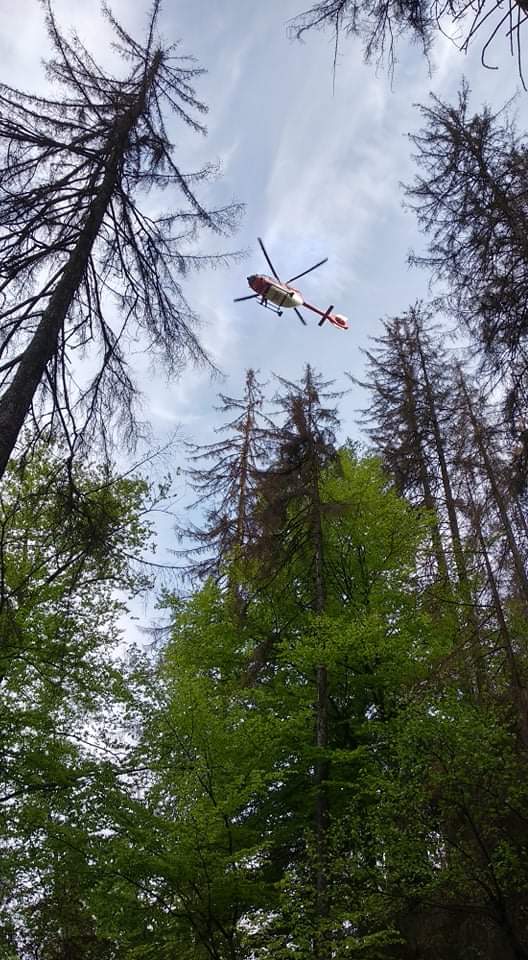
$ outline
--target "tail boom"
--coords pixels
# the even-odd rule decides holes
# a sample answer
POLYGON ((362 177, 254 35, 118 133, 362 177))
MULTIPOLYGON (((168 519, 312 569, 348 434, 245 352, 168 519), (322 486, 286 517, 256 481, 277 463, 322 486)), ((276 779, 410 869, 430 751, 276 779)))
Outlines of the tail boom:
POLYGON ((329 306, 325 312, 316 307, 304 301, 303 307, 307 308, 318 315, 322 318, 319 322, 318 326, 322 326, 325 322, 327 320, 339 329, 346 330, 349 328, 347 318, 340 314, 332 314, 333 305, 329 306))

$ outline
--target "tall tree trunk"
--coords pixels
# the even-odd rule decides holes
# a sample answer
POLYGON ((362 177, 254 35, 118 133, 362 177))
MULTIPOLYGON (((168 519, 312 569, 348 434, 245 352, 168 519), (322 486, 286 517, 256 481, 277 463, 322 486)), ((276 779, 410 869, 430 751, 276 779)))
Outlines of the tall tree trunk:
POLYGON ((460 585, 467 588, 469 581, 458 520, 444 447, 444 443, 438 415, 436 400, 428 372, 426 360, 417 327, 415 333, 416 340, 424 384, 424 390, 441 477, 451 536, 455 564, 460 585))
POLYGON ((473 657, 475 672, 476 692, 479 696, 483 688, 482 663, 481 632, 471 589, 458 518, 452 488, 434 391, 430 380, 425 357, 417 325, 415 325, 415 336, 423 378, 425 393, 442 483, 451 536, 454 557, 460 591, 465 608, 472 636, 473 657))
POLYGON ((152 62, 137 96, 128 109, 116 121, 113 132, 108 141, 107 156, 103 178, 91 205, 75 246, 71 252, 53 293, 30 342, 24 351, 12 381, 0 400, 0 479, 4 473, 25 419, 31 408, 34 396, 45 375, 46 366, 56 352, 59 335, 88 265, 92 249, 100 230, 110 201, 118 184, 122 163, 127 151, 130 134, 144 111, 148 96, 161 62, 161 51, 153 55, 152 62))
MULTIPOLYGON (((331 955, 330 947, 322 927, 329 913, 328 890, 328 850, 329 804, 327 783, 330 771, 329 759, 319 758, 315 765, 315 777, 317 790, 316 799, 315 820, 317 849, 316 908, 318 927, 314 947, 315 960, 328 960, 331 955)), ((319 471, 315 451, 312 451, 312 481, 311 486, 312 512, 311 529, 314 564, 314 599, 313 606, 316 614, 323 614, 325 607, 324 564, 322 523, 319 484, 319 471)), ((322 658, 316 669, 316 747, 322 752, 327 750, 329 741, 328 698, 328 669, 322 658)))
POLYGON ((459 367, 458 372, 461 391, 473 430, 476 447, 480 455, 502 524, 513 563, 517 585, 525 605, 528 605, 528 579, 525 567, 525 562, 518 548, 506 504, 498 483, 494 467, 482 426, 475 412, 462 372, 459 367))
MULTIPOLYGON (((248 491, 249 473, 250 438, 253 425, 253 408, 251 404, 248 408, 244 424, 243 443, 240 460, 239 486, 236 521, 236 542, 235 547, 237 564, 242 558, 246 542, 246 515, 248 491)), ((244 616, 244 603, 243 594, 239 580, 239 570, 237 569, 235 582, 230 573, 228 584, 228 589, 232 597, 236 617, 239 625, 241 624, 244 616)), ((248 385, 248 377, 245 384, 248 385)))
MULTIPOLYGON (((490 589, 499 631, 499 635, 504 646, 509 674, 508 681, 512 698, 518 717, 518 728, 523 747, 528 751, 528 692, 519 670, 498 587, 482 529, 480 514, 468 483, 467 493, 472 515, 472 520, 478 539, 481 552, 484 562, 488 584, 490 589)), ((469 477, 472 484, 473 478, 469 477)))
MULTIPOLYGON (((401 339, 398 335, 397 340, 398 352, 404 377, 406 402, 406 408, 412 433, 416 438, 418 461, 418 468, 419 478, 422 489, 424 506, 436 516, 438 515, 437 506, 433 495, 429 473, 425 459, 420 435, 419 420, 415 396, 415 380, 413 372, 407 359, 401 339)), ((432 544, 440 579, 448 585, 450 581, 447 561, 437 520, 435 519, 432 529, 432 544)))

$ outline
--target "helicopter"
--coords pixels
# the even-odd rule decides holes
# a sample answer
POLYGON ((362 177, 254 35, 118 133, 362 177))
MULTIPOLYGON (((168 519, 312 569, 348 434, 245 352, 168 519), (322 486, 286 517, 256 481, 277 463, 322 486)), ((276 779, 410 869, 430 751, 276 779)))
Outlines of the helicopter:
POLYGON ((282 317, 283 309, 292 308, 303 325, 307 325, 303 316, 298 308, 303 307, 312 311, 321 317, 317 325, 321 326, 327 321, 339 329, 348 330, 348 323, 347 318, 340 314, 333 314, 334 304, 330 305, 326 311, 321 310, 306 301, 299 290, 291 286, 292 282, 306 275, 326 263, 328 258, 322 260, 306 270, 284 282, 279 277, 266 250, 262 239, 257 237, 260 247, 273 276, 254 274, 247 277, 248 284, 254 293, 246 296, 235 298, 233 302, 240 302, 257 298, 260 305, 282 317))

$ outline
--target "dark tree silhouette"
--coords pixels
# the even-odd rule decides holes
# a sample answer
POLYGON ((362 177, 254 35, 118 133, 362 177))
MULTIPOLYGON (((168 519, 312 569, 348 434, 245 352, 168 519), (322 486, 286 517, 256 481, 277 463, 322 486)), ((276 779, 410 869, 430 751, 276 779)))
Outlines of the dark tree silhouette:
POLYGON ((528 209, 526 198, 526 180, 528 173, 528 153, 525 141, 518 134, 507 108, 495 114, 485 107, 479 114, 472 115, 469 108, 469 87, 463 83, 456 106, 450 106, 432 95, 430 105, 419 107, 425 126, 410 138, 415 146, 419 173, 413 184, 407 187, 407 195, 429 240, 429 249, 425 255, 412 257, 413 262, 431 268, 434 278, 448 283, 447 303, 456 318, 461 319, 474 336, 483 355, 485 368, 501 378, 504 384, 506 409, 515 432, 520 439, 525 426, 528 362, 528 209))
POLYGON ((466 51, 475 37, 482 42, 481 60, 484 66, 491 67, 487 60, 489 48, 502 30, 508 40, 511 54, 516 58, 520 77, 524 85, 522 69, 521 30, 528 13, 528 0, 507 0, 506 5, 500 0, 422 0, 332 0, 320 0, 313 6, 297 15, 290 23, 291 33, 299 39, 310 30, 323 29, 331 31, 334 37, 334 72, 336 67, 340 39, 342 34, 356 36, 362 40, 365 60, 387 61, 391 74, 396 62, 398 37, 405 35, 420 45, 426 58, 429 53, 436 33, 448 30, 450 25, 463 27, 464 39, 460 48, 466 51))
POLYGON ((435 511, 437 520, 432 529, 432 546, 437 565, 432 584, 435 601, 433 612, 457 606, 457 625, 464 652, 463 670, 471 669, 469 692, 475 690, 479 700, 507 684, 516 709, 519 735, 525 749, 528 742, 527 698, 522 650, 511 614, 512 603, 523 611, 527 603, 526 540, 522 507, 512 496, 508 484, 511 453, 497 404, 493 408, 444 345, 430 310, 420 306, 385 322, 385 335, 376 339, 374 349, 368 352, 368 377, 364 383, 373 398, 368 417, 370 438, 400 490, 413 502, 435 511), (446 589, 438 591, 438 574, 446 589))
POLYGON ((485 402, 475 390, 470 387, 461 367, 456 365, 456 380, 458 391, 458 401, 461 412, 465 418, 462 428, 466 435, 471 436, 474 453, 474 459, 486 484, 499 521, 497 536, 506 544, 509 555, 513 581, 515 585, 512 591, 513 595, 519 597, 525 609, 528 609, 528 589, 527 558, 523 554, 523 546, 511 515, 512 498, 504 480, 504 470, 500 470, 500 462, 495 438, 498 432, 495 425, 488 420, 485 402))
POLYGON ((431 311, 419 303, 400 316, 384 321, 385 332, 382 337, 374 338, 375 347, 367 353, 367 380, 359 383, 370 391, 371 401, 367 414, 368 432, 376 450, 382 457, 400 492, 412 501, 437 512, 438 524, 433 527, 433 544, 438 573, 444 581, 454 574, 454 579, 467 584, 468 578, 456 505, 457 491, 454 487, 451 468, 449 426, 452 414, 451 403, 452 384, 448 360, 442 348, 438 327, 434 325, 431 311), (446 544, 448 555, 454 558, 449 565, 446 559, 446 544))
POLYGON ((201 226, 223 235, 232 229, 240 207, 233 205, 207 211, 193 190, 213 172, 210 166, 188 175, 177 165, 163 115, 168 112, 197 133, 206 132, 197 117, 207 109, 196 97, 192 84, 201 72, 188 57, 176 56, 176 47, 156 38, 160 0, 154 0, 144 41, 133 40, 105 5, 103 11, 114 32, 116 52, 128 63, 128 74, 120 80, 104 72, 78 38, 67 39, 58 27, 50 3, 46 3, 48 32, 55 56, 47 64, 48 77, 63 89, 57 100, 27 94, 3 84, 0 88, 0 359, 0 476, 3 472, 24 422, 30 413, 38 432, 63 433, 73 454, 81 442, 97 435, 106 441, 117 414, 128 432, 134 429, 133 401, 137 391, 126 361, 126 344, 141 335, 145 350, 161 357, 169 372, 178 371, 187 360, 208 361, 196 335, 197 318, 184 298, 179 278, 192 268, 221 262, 225 257, 200 256, 193 245, 201 226), (172 212, 160 212, 160 201, 146 194, 158 187, 180 193, 180 206, 172 212))
POLYGON ((386 336, 376 339, 376 348, 368 353, 368 379, 364 384, 372 394, 373 402, 368 415, 370 437, 401 491, 412 501, 434 511, 437 519, 431 528, 436 570, 426 572, 425 581, 431 577, 433 605, 437 609, 439 597, 457 609, 462 644, 470 653, 467 683, 471 690, 482 691, 483 633, 473 574, 473 552, 467 550, 465 515, 461 512, 464 477, 456 466, 453 424, 455 409, 453 393, 454 369, 430 310, 419 303, 402 315, 385 322, 386 336), (437 581, 443 585, 438 594, 437 581))
POLYGON ((280 391, 274 399, 279 419, 272 418, 275 425, 270 432, 270 440, 273 446, 273 460, 270 468, 262 477, 260 487, 261 496, 260 513, 262 520, 263 536, 257 547, 261 558, 265 563, 267 556, 271 571, 292 562, 295 557, 304 558, 309 563, 310 575, 307 581, 310 585, 309 594, 298 597, 300 605, 320 613, 324 607, 325 597, 321 510, 319 490, 323 469, 336 458, 336 441, 335 432, 339 423, 335 407, 325 405, 339 398, 344 392, 332 391, 333 381, 326 382, 307 364, 301 381, 296 383, 277 377, 280 391))
MULTIPOLYGON (((518 631, 512 624, 510 614, 512 602, 521 609, 524 618, 528 602, 528 588, 526 547, 506 480, 505 459, 507 464, 509 450, 500 449, 501 431, 496 429, 489 406, 460 364, 456 364, 453 370, 454 392, 456 396, 456 466, 465 478, 465 501, 470 527, 494 617, 493 621, 498 638, 497 648, 504 656, 504 669, 511 697, 518 719, 519 733, 524 749, 528 749, 528 693, 525 678, 524 643, 519 644, 518 631)), ((492 659, 498 659, 495 651, 492 659)))
POLYGON ((223 414, 235 415, 217 431, 225 435, 214 443, 205 445, 189 444, 190 473, 190 483, 198 498, 190 505, 193 509, 204 508, 204 523, 180 530, 181 535, 190 537, 195 545, 187 553, 190 560, 189 573, 200 578, 212 575, 218 577, 227 564, 242 558, 256 540, 258 526, 255 511, 260 471, 264 468, 269 455, 268 425, 262 411, 264 396, 255 372, 250 368, 246 374, 244 397, 239 399, 220 394, 221 406, 215 408, 223 414))

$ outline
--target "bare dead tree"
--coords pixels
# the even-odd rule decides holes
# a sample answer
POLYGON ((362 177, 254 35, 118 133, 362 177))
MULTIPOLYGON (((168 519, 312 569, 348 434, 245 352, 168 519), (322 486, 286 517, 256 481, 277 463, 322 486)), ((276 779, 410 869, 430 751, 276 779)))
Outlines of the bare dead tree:
MULTIPOLYGON (((410 337, 406 318, 395 317, 383 321, 384 333, 372 339, 373 347, 365 352, 367 367, 366 380, 360 380, 349 375, 351 380, 369 391, 369 405, 362 413, 362 422, 367 424, 366 431, 375 449, 380 455, 399 492, 414 504, 425 507, 433 514, 437 509, 440 498, 440 480, 431 441, 431 435, 422 386, 422 375, 415 345, 410 337)), ((439 517, 431 526, 433 554, 435 562, 435 577, 448 584, 450 579, 448 562, 443 541, 443 532, 439 517)))
POLYGON ((445 284, 445 304, 473 335, 482 359, 483 370, 492 375, 492 384, 500 379, 504 392, 506 414, 517 437, 522 440, 528 385, 528 211, 526 188, 528 169, 528 152, 525 139, 518 133, 508 108, 493 114, 487 107, 473 115, 469 105, 469 88, 464 82, 454 106, 432 96, 429 104, 420 106, 424 127, 410 137, 416 149, 418 173, 413 183, 406 188, 409 200, 428 239, 428 250, 422 255, 413 257, 412 261, 431 270, 434 279, 445 284))
POLYGON ((431 578, 429 587, 435 609, 456 608, 464 648, 472 654, 466 660, 468 690, 480 695, 484 686, 483 663, 486 650, 479 599, 475 587, 476 549, 469 549, 467 524, 461 511, 466 475, 455 458, 455 434, 454 371, 451 357, 445 350, 444 339, 430 309, 418 302, 401 316, 385 321, 385 335, 375 340, 376 348, 368 352, 368 379, 362 385, 369 389, 372 399, 367 418, 369 435, 399 489, 411 502, 425 506, 436 515, 431 531, 436 570, 426 572, 425 583, 431 578))
POLYGON ((471 431, 476 457, 484 478, 489 486, 491 495, 500 523, 500 534, 507 546, 510 558, 515 588, 512 592, 519 597, 525 610, 528 608, 528 586, 527 563, 517 535, 511 513, 510 492, 501 481, 501 472, 498 466, 495 445, 492 438, 496 431, 486 420, 483 412, 485 408, 482 400, 473 390, 473 395, 468 382, 461 367, 457 365, 456 372, 460 406, 466 418, 468 431, 471 431))
POLYGON ((184 552, 190 562, 188 574, 200 578, 211 576, 220 577, 230 563, 243 559, 256 539, 258 530, 255 508, 259 487, 259 476, 269 458, 268 423, 263 413, 264 393, 255 371, 247 369, 244 393, 242 399, 220 394, 221 405, 215 408, 223 414, 231 415, 231 419, 217 429, 221 437, 210 445, 189 444, 189 480, 196 497, 190 508, 201 510, 204 519, 180 530, 181 536, 190 538, 193 546, 184 552))
POLYGON ((436 32, 446 33, 451 28, 461 27, 463 36, 460 48, 464 52, 475 39, 482 40, 481 59, 485 68, 496 69, 488 60, 488 53, 496 38, 503 32, 509 46, 511 54, 516 59, 519 75, 523 84, 521 36, 521 29, 528 16, 528 0, 507 0, 506 4, 499 0, 406 0, 320 0, 290 21, 290 33, 299 40, 309 31, 320 29, 331 31, 334 39, 334 75, 336 68, 340 41, 343 34, 357 37, 362 41, 365 61, 386 62, 392 75, 396 63, 398 38, 406 36, 421 46, 424 54, 428 59, 436 32))
POLYGON ((175 160, 164 117, 171 113, 194 132, 206 133, 198 118, 207 109, 197 98, 192 83, 203 71, 156 35, 161 0, 154 0, 144 41, 135 41, 104 5, 102 10, 114 33, 116 53, 129 65, 126 76, 120 80, 104 71, 77 37, 67 38, 59 29, 49 0, 45 2, 47 25, 54 56, 47 64, 48 78, 62 89, 56 100, 0 85, 0 388, 0 476, 4 471, 25 420, 31 417, 37 432, 64 436, 72 456, 80 444, 97 436, 106 443, 117 418, 129 433, 135 431, 134 402, 137 390, 127 363, 127 345, 141 336, 145 351, 160 357, 169 373, 179 372, 187 361, 209 363, 196 334, 197 318, 185 298, 180 282, 190 269, 225 262, 226 256, 199 256, 194 245, 200 227, 224 235, 231 231, 241 208, 235 204, 207 211, 193 191, 214 172, 210 164, 193 173, 184 173, 175 160), (179 194, 181 204, 169 213, 154 193, 159 188, 179 194))

